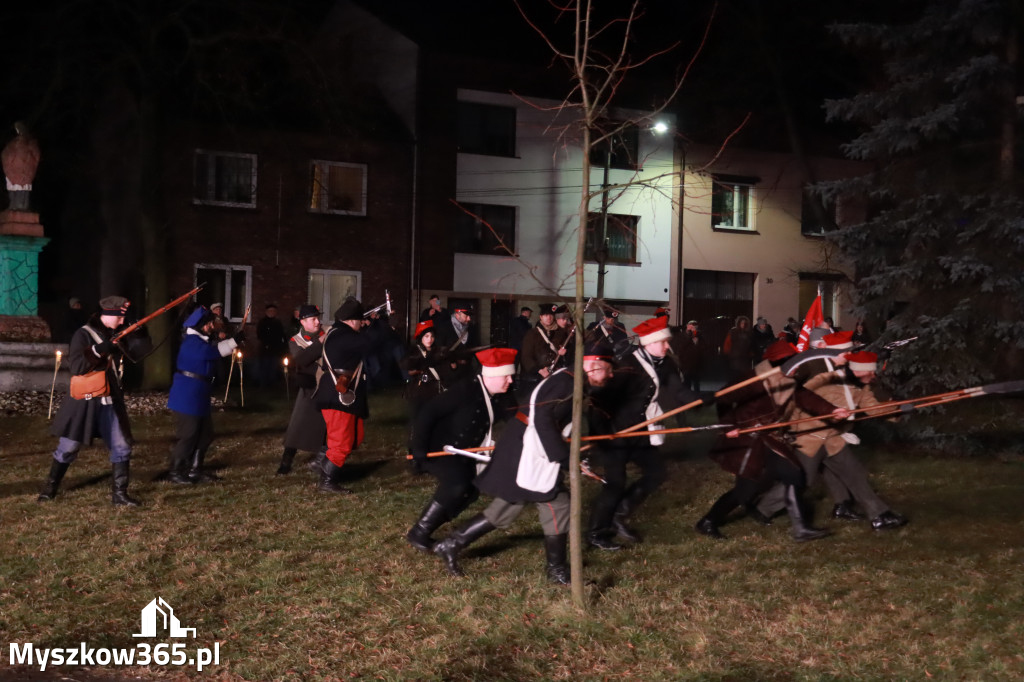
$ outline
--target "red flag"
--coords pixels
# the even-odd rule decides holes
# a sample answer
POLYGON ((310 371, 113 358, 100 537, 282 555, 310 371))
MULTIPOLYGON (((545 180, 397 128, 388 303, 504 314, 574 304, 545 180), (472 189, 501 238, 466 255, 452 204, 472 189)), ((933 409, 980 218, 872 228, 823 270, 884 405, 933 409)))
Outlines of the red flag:
POLYGON ((824 320, 821 303, 820 293, 812 304, 805 318, 796 346, 798 352, 802 352, 808 348, 810 334, 813 329, 823 324, 824 320))

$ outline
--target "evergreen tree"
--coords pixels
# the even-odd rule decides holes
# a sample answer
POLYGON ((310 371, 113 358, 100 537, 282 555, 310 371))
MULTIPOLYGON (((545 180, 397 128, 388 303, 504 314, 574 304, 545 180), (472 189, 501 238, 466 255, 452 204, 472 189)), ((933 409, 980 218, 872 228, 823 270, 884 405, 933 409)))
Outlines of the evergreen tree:
POLYGON ((859 123, 865 132, 843 147, 848 157, 866 162, 871 171, 860 177, 817 187, 827 197, 864 208, 864 220, 830 235, 855 269, 856 296, 861 316, 885 325, 880 342, 915 336, 919 339, 895 352, 886 373, 906 391, 925 392, 943 387, 958 388, 1021 374, 1024 333, 1024 208, 1018 148, 1021 120, 1014 86, 1021 81, 1018 58, 1022 12, 1020 0, 933 0, 898 9, 913 16, 901 23, 840 25, 832 27, 845 43, 878 63, 876 86, 847 99, 825 102, 830 119, 859 123))

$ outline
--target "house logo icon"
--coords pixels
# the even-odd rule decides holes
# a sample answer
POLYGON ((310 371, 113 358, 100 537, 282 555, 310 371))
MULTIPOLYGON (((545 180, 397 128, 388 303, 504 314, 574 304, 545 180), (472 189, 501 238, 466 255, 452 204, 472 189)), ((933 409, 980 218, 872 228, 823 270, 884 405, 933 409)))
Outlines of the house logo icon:
POLYGON ((133 635, 133 637, 157 637, 158 627, 167 632, 169 637, 188 637, 190 632, 193 639, 196 635, 196 628, 183 628, 170 605, 160 597, 156 597, 146 606, 141 611, 141 632, 133 635), (162 628, 158 624, 162 622, 162 628))

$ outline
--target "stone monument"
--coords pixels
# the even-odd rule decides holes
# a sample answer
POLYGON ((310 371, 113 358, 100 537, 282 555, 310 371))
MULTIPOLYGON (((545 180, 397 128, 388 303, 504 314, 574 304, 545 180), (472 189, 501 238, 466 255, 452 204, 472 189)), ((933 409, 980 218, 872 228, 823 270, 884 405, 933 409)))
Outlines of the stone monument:
POLYGON ((18 388, 49 389, 51 381, 49 371, 53 367, 56 350, 62 347, 50 343, 50 330, 45 321, 38 317, 38 255, 49 240, 45 237, 38 213, 31 210, 30 193, 40 158, 39 146, 23 124, 17 123, 15 127, 16 135, 3 149, 0 156, 10 202, 8 208, 0 213, 0 391, 18 388))

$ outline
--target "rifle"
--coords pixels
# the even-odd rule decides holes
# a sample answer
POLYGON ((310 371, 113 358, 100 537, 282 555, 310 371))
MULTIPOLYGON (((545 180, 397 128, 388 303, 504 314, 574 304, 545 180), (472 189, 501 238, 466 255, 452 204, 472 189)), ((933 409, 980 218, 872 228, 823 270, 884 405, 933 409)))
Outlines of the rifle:
MULTIPOLYGON (((890 401, 866 407, 849 410, 850 415, 872 412, 884 408, 894 408, 877 414, 870 414, 869 418, 887 417, 908 413, 918 408, 933 406, 962 399, 991 395, 1024 392, 1024 381, 1018 380, 985 385, 911 399, 890 401)), ((780 428, 823 419, 828 419, 831 415, 819 415, 738 430, 738 434, 743 434, 780 428)))
POLYGON ((127 335, 144 325, 151 320, 168 310, 178 305, 201 290, 205 285, 205 283, 186 293, 122 330, 113 334, 110 340, 114 342, 127 335))
POLYGON ((385 309, 388 316, 393 314, 389 292, 386 288, 385 293, 385 302, 368 311, 363 314, 364 318, 374 315, 382 309, 385 309))
MULTIPOLYGON (((566 349, 573 336, 576 331, 576 324, 575 321, 565 341, 561 346, 558 352, 548 367, 549 374, 555 371, 555 368, 562 357, 564 357, 561 352, 562 350, 566 349)), ((593 297, 590 297, 583 310, 582 314, 585 315, 593 300, 593 297)))
POLYGON ((910 343, 918 339, 918 336, 917 336, 907 338, 891 342, 883 346, 881 350, 889 351, 901 347, 910 343))

